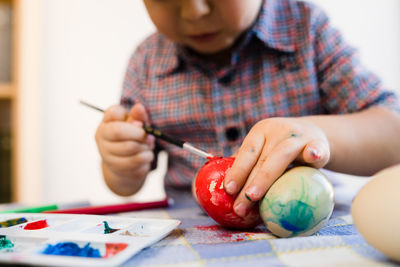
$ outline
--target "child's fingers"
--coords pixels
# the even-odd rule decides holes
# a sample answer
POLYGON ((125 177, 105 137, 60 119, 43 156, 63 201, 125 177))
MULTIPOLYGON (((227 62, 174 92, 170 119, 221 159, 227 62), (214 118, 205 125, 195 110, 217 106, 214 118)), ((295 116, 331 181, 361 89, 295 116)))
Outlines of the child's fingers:
POLYGON ((153 160, 154 158, 154 154, 152 151, 146 150, 138 153, 132 156, 124 157, 116 156, 111 154, 104 158, 103 159, 104 163, 109 166, 112 170, 118 170, 119 173, 124 173, 129 174, 135 171, 141 166, 146 164, 150 164, 153 160))
POLYGON ((238 153, 240 152, 238 150, 234 152, 231 156, 231 157, 236 158, 238 153))
POLYGON ((155 137, 152 135, 147 135, 146 140, 147 141, 145 141, 147 145, 149 145, 151 150, 154 150, 155 146, 155 137))
POLYGON ((140 165, 137 169, 134 170, 135 174, 135 177, 141 177, 147 175, 151 169, 151 167, 150 163, 148 163, 140 165))
POLYGON ((234 208, 236 213, 240 216, 245 216, 247 210, 249 210, 252 204, 262 198, 269 188, 284 171, 287 167, 297 156, 302 151, 304 144, 298 139, 289 138, 285 140, 277 145, 268 155, 260 155, 261 163, 253 179, 249 179, 235 201, 234 208))
POLYGON ((129 122, 134 120, 139 121, 146 123, 150 122, 149 121, 149 117, 145 108, 142 103, 136 103, 131 109, 129 112, 128 119, 129 122))
POLYGON ((320 140, 311 140, 313 141, 308 142, 303 150, 302 154, 301 152, 302 161, 316 168, 321 168, 325 166, 328 162, 330 157, 330 152, 328 147, 326 143, 320 140))
POLYGON ((257 136, 257 133, 255 133, 256 136, 248 135, 245 139, 237 154, 236 153, 236 158, 231 168, 227 171, 226 176, 224 180, 224 187, 227 193, 233 195, 239 192, 239 191, 243 186, 248 176, 256 163, 260 153, 263 147, 265 139, 263 135, 257 136))
POLYGON ((102 149, 108 153, 117 156, 125 157, 133 155, 146 150, 152 150, 151 146, 147 144, 131 141, 111 142, 107 141, 102 144, 102 149))
POLYGON ((134 124, 130 124, 125 122, 117 121, 113 121, 108 123, 107 124, 107 125, 102 132, 102 134, 103 138, 109 141, 127 141, 131 140, 135 141, 144 142, 146 139, 146 134, 144 130, 140 127, 134 124))
POLYGON ((106 109, 104 113, 103 122, 120 121, 124 121, 126 120, 127 112, 124 107, 123 107, 119 105, 115 105, 106 109))

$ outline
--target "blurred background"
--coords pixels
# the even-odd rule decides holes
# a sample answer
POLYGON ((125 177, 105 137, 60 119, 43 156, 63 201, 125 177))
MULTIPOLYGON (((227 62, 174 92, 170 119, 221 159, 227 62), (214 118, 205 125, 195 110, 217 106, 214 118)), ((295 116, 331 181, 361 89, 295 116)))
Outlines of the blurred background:
MULTIPOLYGON (((79 104, 79 100, 84 100, 103 108, 118 103, 127 62, 134 49, 154 28, 145 11, 142 0, 0 0, 0 202, 16 201, 30 204, 84 200, 103 203, 131 200, 145 200, 161 198, 163 194, 162 180, 165 169, 166 154, 161 157, 161 167, 153 173, 142 191, 133 198, 121 198, 109 191, 103 182, 100 166, 100 160, 94 139, 96 129, 103 115, 79 104)), ((340 29, 349 43, 359 49, 364 64, 380 76, 387 87, 400 92, 400 0, 334 0, 313 0, 329 14, 334 25, 340 29)))

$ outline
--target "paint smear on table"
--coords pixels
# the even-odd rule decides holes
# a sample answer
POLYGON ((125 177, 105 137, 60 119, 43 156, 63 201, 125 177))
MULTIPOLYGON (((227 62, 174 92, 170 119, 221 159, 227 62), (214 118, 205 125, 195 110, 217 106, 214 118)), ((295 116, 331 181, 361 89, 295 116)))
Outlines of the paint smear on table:
POLYGON ((120 229, 114 229, 110 227, 109 226, 108 222, 107 221, 103 221, 104 225, 104 234, 109 234, 117 231, 120 229))
POLYGON ((24 223, 26 223, 28 221, 25 217, 21 217, 21 218, 12 219, 0 222, 0 228, 5 228, 17 225, 24 223))
POLYGON ((257 234, 265 234, 265 233, 262 229, 258 230, 256 229, 252 232, 237 231, 233 230, 228 230, 225 228, 219 225, 213 225, 209 226, 196 226, 195 229, 203 231, 209 232, 213 235, 210 238, 224 242, 228 241, 231 242, 237 242, 249 240, 253 239, 253 237, 257 234))
POLYGON ((61 242, 54 245, 48 244, 44 251, 43 250, 42 254, 51 255, 73 256, 84 257, 97 258, 101 258, 101 255, 99 250, 90 246, 90 243, 88 243, 83 247, 82 248, 77 244, 73 242, 61 242))
POLYGON ((14 247, 14 245, 11 241, 7 239, 5 235, 0 235, 0 250, 9 250, 9 249, 14 247))
POLYGON ((36 222, 28 223, 29 224, 25 225, 24 230, 38 230, 43 229, 50 226, 47 224, 47 220, 41 220, 37 221, 34 221, 36 222))

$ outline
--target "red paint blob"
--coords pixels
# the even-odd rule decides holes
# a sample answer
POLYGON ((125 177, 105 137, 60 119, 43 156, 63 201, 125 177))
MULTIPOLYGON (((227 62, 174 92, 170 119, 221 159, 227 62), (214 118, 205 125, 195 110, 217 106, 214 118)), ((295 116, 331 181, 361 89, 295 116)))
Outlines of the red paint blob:
POLYGON ((227 194, 223 187, 223 183, 227 169, 231 167, 235 159, 230 157, 223 158, 215 157, 209 160, 200 170, 197 175, 195 183, 195 191, 199 203, 208 215, 221 225, 228 228, 243 229, 253 228, 262 222, 259 213, 258 205, 254 205, 245 217, 241 217, 236 214, 233 209, 233 205, 236 197, 227 194))
POLYGON ((36 222, 29 223, 25 225, 24 230, 39 230, 47 227, 50 225, 48 225, 46 220, 40 220, 38 221, 34 221, 36 222))
POLYGON ((104 257, 105 258, 107 258, 115 255, 124 250, 128 245, 129 244, 123 243, 106 243, 106 253, 104 257))

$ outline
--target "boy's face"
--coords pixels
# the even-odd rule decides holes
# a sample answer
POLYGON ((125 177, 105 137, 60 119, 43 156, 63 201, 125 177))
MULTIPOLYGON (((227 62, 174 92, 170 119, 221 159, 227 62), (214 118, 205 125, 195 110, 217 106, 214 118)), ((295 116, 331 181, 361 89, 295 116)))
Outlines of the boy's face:
POLYGON ((205 54, 212 54, 222 51, 231 47, 235 41, 244 31, 250 27, 255 20, 261 7, 263 0, 144 0, 145 5, 150 16, 158 31, 168 38, 180 44, 187 46, 200 53, 205 54))

